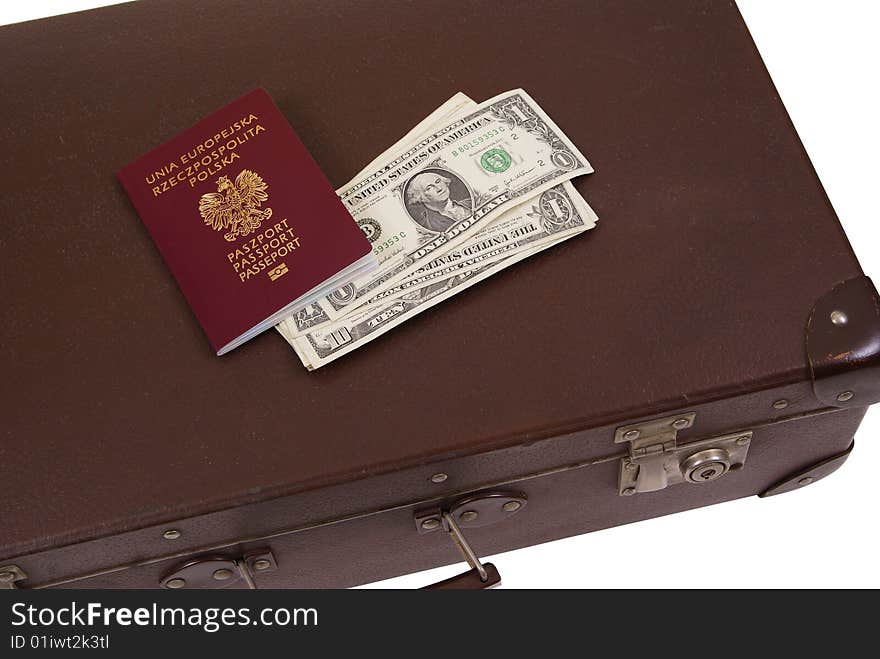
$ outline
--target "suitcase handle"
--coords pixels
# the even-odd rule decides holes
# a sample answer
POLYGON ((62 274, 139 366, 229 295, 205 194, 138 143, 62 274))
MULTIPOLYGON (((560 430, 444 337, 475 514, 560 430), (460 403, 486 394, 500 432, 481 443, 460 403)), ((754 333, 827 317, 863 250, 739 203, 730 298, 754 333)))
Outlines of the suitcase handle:
POLYGON ((495 566, 489 562, 483 565, 488 576, 487 582, 482 581, 478 570, 472 570, 436 583, 423 587, 424 590, 438 590, 451 589, 455 590, 486 589, 491 588, 499 584, 501 580, 500 574, 495 566))
POLYGON ((482 527, 506 520, 525 508, 527 503, 527 497, 523 492, 495 490, 473 494, 457 500, 448 505, 415 511, 414 520, 418 533, 423 535, 441 530, 445 530, 471 569, 467 572, 424 588, 433 590, 444 589, 487 589, 499 584, 501 580, 498 570, 491 564, 483 564, 464 536, 461 527, 470 528, 482 527))
POLYGON ((160 586, 167 589, 210 589, 225 588, 242 581, 248 589, 258 589, 254 576, 257 573, 271 572, 278 568, 270 548, 263 548, 251 551, 240 557, 234 558, 218 555, 209 555, 190 560, 176 568, 161 579, 160 586))
MULTIPOLYGON (((239 558, 216 555, 203 556, 186 562, 165 575, 160 582, 162 588, 171 589, 196 588, 203 589, 224 588, 243 581, 248 589, 258 589, 253 573, 271 571, 278 568, 270 548, 264 548, 249 552, 239 558)), ((492 563, 483 564, 466 539, 452 513, 448 510, 432 512, 427 516, 417 517, 417 522, 422 533, 439 530, 442 526, 472 569, 464 573, 424 587, 428 590, 465 589, 487 589, 498 585, 501 580, 500 573, 492 563)), ((511 500, 511 495, 491 493, 493 500, 500 496, 502 503, 511 500)))
POLYGON ((424 587, 425 590, 464 589, 486 589, 491 588, 499 584, 501 580, 500 574, 495 566, 490 563, 483 564, 470 546, 452 515, 445 510, 442 514, 442 525, 466 561, 472 569, 464 573, 424 587))

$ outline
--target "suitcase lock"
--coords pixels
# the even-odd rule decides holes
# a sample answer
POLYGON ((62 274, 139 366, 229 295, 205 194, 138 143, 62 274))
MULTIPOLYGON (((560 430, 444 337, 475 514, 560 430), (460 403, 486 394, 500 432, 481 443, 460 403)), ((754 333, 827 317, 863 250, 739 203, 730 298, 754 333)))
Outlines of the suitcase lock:
POLYGON ((669 485, 681 483, 705 483, 716 480, 729 472, 743 468, 752 436, 751 430, 697 441, 682 445, 677 444, 677 432, 693 426, 696 413, 691 413, 622 426, 615 431, 615 443, 629 443, 629 455, 620 461, 619 494, 625 496, 665 489, 669 485))

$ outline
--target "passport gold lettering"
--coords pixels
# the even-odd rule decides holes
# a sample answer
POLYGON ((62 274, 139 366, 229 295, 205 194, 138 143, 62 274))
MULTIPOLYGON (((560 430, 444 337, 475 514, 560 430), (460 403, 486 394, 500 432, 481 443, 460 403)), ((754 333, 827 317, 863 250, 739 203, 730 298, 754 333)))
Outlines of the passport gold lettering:
POLYGON ((268 130, 259 121, 257 116, 251 113, 209 137, 179 156, 177 160, 170 162, 145 176, 146 183, 151 186, 153 197, 157 197, 186 181, 191 188, 215 175, 241 157, 237 150, 251 139, 268 130))
MULTIPOLYGON (((287 257, 301 247, 301 240, 286 218, 238 245, 235 250, 228 252, 227 258, 242 283, 257 275, 274 268, 280 259, 287 257)), ((278 278, 281 274, 274 272, 268 272, 272 281, 278 278)), ((288 265, 283 268, 286 273, 288 265)))
MULTIPOLYGON (((215 354, 222 355, 276 324, 289 312, 307 305, 319 295, 338 289, 374 268, 377 263, 367 236, 354 222, 292 127, 264 89, 255 89, 203 118, 115 173, 205 331, 215 354)), ((174 102, 187 104, 186 97, 174 102)))

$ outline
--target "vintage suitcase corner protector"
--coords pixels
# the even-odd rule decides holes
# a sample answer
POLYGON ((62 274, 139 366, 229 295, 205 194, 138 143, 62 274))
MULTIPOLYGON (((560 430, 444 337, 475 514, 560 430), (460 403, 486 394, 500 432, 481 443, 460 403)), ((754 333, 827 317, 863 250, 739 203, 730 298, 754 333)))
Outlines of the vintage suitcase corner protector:
POLYGON ((793 491, 814 483, 830 475, 839 469, 847 460, 854 448, 854 441, 846 450, 815 463, 799 469, 762 492, 758 494, 759 498, 765 498, 793 491))
POLYGON ((842 281, 817 300, 810 313, 806 330, 806 350, 814 394, 821 403, 831 407, 864 407, 880 401, 880 297, 870 278, 864 276, 842 281))

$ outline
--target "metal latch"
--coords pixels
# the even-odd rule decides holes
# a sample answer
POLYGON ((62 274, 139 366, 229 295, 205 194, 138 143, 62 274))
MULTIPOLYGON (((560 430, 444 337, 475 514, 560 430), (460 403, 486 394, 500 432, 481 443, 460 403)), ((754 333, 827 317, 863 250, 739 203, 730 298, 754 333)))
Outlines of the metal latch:
POLYGON ((221 556, 204 556, 187 562, 163 577, 160 584, 165 589, 210 589, 225 588, 243 580, 249 589, 258 589, 253 574, 274 571, 278 567, 271 551, 266 549, 249 552, 240 558, 232 558, 221 556))
POLYGON ((524 508, 527 502, 527 496, 520 492, 493 491, 467 497, 459 500, 447 508, 433 508, 416 512, 413 519, 420 534, 431 533, 442 529, 447 533, 472 570, 426 587, 428 589, 481 589, 490 588, 500 583, 501 577, 494 565, 487 563, 483 564, 464 536, 461 528, 472 528, 485 526, 509 518, 524 508))
POLYGON ((15 565, 6 565, 1 567, 0 568, 0 589, 18 589, 16 582, 26 580, 27 576, 22 569, 15 565))
POLYGON ((693 426, 696 414, 695 412, 623 426, 616 429, 614 443, 630 443, 630 455, 620 460, 619 495, 630 496, 638 493, 656 491, 678 483, 706 483, 717 479, 729 472, 743 468, 752 436, 752 431, 744 431, 693 442, 681 446, 677 444, 677 432, 693 426))

